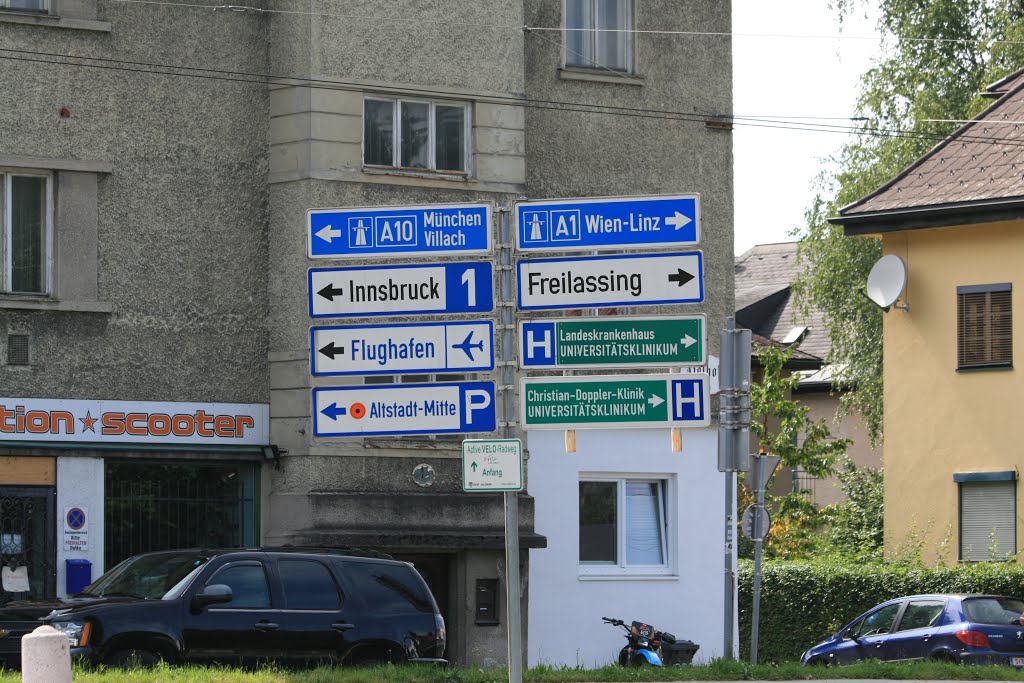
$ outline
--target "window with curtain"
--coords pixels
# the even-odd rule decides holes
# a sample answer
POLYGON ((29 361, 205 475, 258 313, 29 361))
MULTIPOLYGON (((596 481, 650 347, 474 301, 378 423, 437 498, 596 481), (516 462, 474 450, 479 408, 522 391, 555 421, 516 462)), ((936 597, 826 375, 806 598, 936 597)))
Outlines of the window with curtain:
POLYGON ((1010 283, 989 285, 957 287, 958 352, 958 368, 1012 367, 1012 287, 1010 283))
POLYGON ((579 481, 579 564, 589 573, 600 573, 604 570, 621 571, 663 571, 668 569, 666 502, 667 480, 618 478, 583 480, 579 481))
POLYGON ((0 280, 0 292, 19 294, 47 294, 48 282, 47 264, 48 260, 49 228, 52 196, 50 175, 41 173, 0 170, 0 242, 0 255, 3 268, 0 280))
POLYGON ((364 102, 364 119, 363 160, 365 165, 464 174, 469 172, 469 123, 468 106, 464 104, 396 99, 366 98, 364 102))
POLYGON ((612 70, 622 72, 632 72, 632 42, 633 16, 631 0, 564 0, 565 66, 612 70))

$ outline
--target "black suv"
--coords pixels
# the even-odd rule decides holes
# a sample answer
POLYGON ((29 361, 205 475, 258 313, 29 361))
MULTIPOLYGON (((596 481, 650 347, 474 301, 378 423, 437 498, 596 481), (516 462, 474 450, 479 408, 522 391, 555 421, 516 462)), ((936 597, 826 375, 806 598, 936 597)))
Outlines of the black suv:
POLYGON ((246 664, 272 660, 284 663, 334 663, 421 662, 444 663, 445 625, 429 588, 412 565, 379 553, 286 547, 278 548, 174 551, 143 554, 124 560, 81 593, 63 600, 10 603, 0 608, 0 662, 20 665, 20 637, 45 622, 64 632, 71 641, 72 655, 96 662, 117 665, 132 662, 152 664, 159 660, 194 663, 225 662, 246 664))

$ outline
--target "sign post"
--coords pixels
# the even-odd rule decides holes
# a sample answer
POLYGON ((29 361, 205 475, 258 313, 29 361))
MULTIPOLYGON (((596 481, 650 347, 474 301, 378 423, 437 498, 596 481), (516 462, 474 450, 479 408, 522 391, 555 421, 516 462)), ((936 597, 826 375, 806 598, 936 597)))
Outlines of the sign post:
POLYGON ((706 324, 704 315, 682 317, 637 317, 615 316, 602 319, 584 318, 548 319, 519 322, 519 366, 524 369, 564 369, 631 366, 658 367, 701 366, 706 365, 706 324))

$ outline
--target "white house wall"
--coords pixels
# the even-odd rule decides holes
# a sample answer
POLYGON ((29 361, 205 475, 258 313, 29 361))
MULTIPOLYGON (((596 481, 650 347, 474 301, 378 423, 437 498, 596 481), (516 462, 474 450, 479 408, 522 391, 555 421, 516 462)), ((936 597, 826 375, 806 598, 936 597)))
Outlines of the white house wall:
POLYGON ((601 617, 643 621, 700 645, 695 662, 723 656, 724 475, 717 471, 717 433, 715 429, 683 430, 682 453, 672 453, 669 430, 576 431, 576 453, 566 453, 563 431, 534 431, 529 433, 528 482, 536 505, 535 530, 548 538, 548 547, 530 552, 530 574, 528 661, 530 666, 541 664, 592 667, 612 663, 624 642, 622 630, 603 623, 601 617), (649 474, 674 480, 666 510, 672 542, 668 553, 676 570, 671 576, 612 578, 581 577, 578 571, 578 483, 581 473, 649 474))

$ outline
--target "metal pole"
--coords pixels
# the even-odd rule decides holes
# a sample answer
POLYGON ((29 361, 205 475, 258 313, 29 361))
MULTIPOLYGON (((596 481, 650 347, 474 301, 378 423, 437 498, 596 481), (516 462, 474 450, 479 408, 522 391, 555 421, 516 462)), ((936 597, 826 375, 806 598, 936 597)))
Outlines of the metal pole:
MULTIPOLYGON (((502 434, 504 438, 514 438, 514 428, 516 421, 515 393, 514 316, 515 299, 513 297, 511 211, 505 206, 498 209, 499 223, 500 324, 502 344, 501 389, 503 400, 503 419, 502 434)), ((522 683, 522 661, 520 571, 518 492, 508 490, 504 495, 505 519, 505 562, 509 683, 522 683)))
MULTIPOLYGON (((724 659, 729 660, 733 658, 734 643, 733 638, 734 591, 735 581, 733 566, 733 555, 735 524, 733 517, 733 502, 735 498, 733 473, 735 454, 729 451, 735 446, 730 434, 724 441, 720 440, 719 448, 727 450, 725 478, 725 493, 724 586, 724 624, 723 653, 724 659)), ((734 318, 730 315, 726 320, 726 328, 720 336, 720 404, 722 408, 720 419, 733 407, 735 384, 735 363, 731 361, 736 349, 732 333, 735 328, 734 318)))
MULTIPOLYGON (((753 589, 753 598, 750 664, 757 664, 758 658, 759 616, 760 591, 761 587, 761 567, 763 539, 763 531, 761 527, 762 517, 759 507, 753 517, 752 530, 755 541, 755 555, 753 589)), ((765 464, 764 458, 760 455, 754 455, 754 482, 756 487, 756 504, 763 507, 765 494, 763 485, 765 464)))

